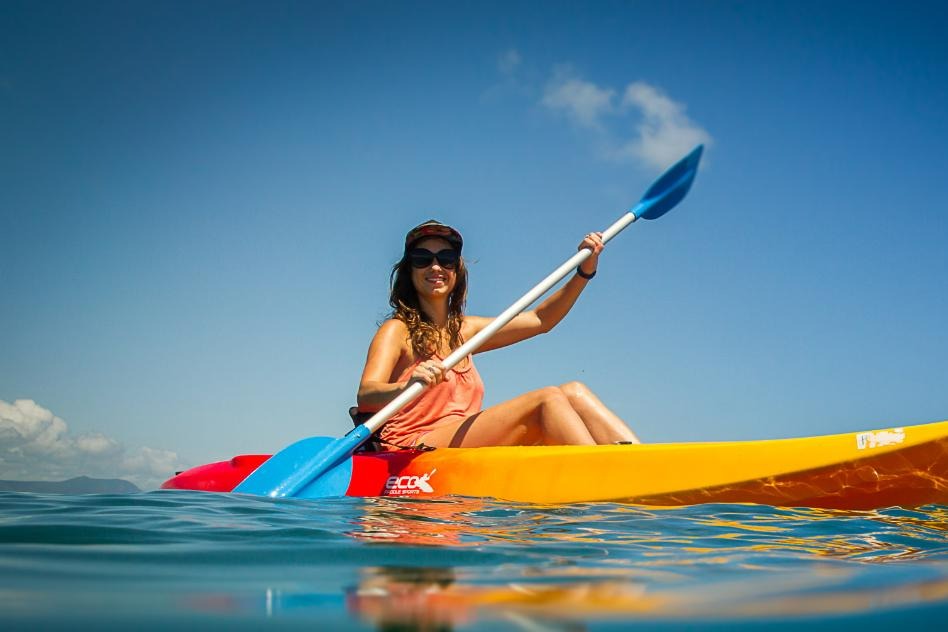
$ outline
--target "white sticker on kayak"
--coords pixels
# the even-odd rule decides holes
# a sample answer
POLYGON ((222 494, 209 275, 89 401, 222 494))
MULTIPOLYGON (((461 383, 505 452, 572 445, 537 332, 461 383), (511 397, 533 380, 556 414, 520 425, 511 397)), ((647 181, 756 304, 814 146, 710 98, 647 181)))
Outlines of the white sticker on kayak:
POLYGON ((434 469, 432 471, 421 476, 392 476, 387 479, 385 485, 385 495, 391 496, 400 495, 416 495, 422 493, 431 493, 435 491, 429 482, 430 477, 438 470, 434 469))
POLYGON ((856 437, 857 447, 860 450, 901 444, 905 439, 905 434, 903 428, 897 428, 890 430, 882 430, 874 432, 869 432, 857 433, 856 437))

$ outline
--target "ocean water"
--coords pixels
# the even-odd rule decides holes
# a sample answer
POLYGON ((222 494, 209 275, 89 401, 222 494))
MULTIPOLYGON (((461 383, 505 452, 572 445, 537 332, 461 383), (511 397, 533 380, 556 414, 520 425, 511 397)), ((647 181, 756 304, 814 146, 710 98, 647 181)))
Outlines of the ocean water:
POLYGON ((707 505, 661 508, 612 503, 537 505, 459 498, 430 501, 390 499, 277 500, 195 492, 161 491, 138 494, 71 496, 0 492, 0 625, 4 629, 205 629, 556 630, 817 628, 822 629, 940 628, 948 619, 948 507, 854 511, 779 508, 756 505, 707 505))

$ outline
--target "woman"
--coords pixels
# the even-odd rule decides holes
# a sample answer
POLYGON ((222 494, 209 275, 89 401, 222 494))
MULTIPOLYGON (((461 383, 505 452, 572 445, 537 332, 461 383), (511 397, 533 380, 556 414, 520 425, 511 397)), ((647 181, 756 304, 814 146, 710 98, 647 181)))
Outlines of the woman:
MULTIPOLYGON (((394 312, 380 327, 371 343, 358 392, 358 407, 361 412, 376 412, 416 381, 426 384, 426 390, 392 417, 380 431, 381 442, 394 446, 471 447, 505 445, 585 445, 621 442, 639 443, 634 433, 587 388, 578 382, 543 388, 482 410, 483 384, 470 356, 446 372, 441 360, 485 327, 494 319, 464 315, 468 274, 461 254, 463 239, 458 231, 432 219, 412 229, 406 236, 404 255, 392 270, 390 303, 394 312)), ((593 254, 580 265, 573 277, 535 309, 519 314, 482 345, 477 352, 500 348, 551 330, 567 314, 590 279, 594 278, 603 244, 600 232, 586 235, 579 248, 590 248, 593 254)))

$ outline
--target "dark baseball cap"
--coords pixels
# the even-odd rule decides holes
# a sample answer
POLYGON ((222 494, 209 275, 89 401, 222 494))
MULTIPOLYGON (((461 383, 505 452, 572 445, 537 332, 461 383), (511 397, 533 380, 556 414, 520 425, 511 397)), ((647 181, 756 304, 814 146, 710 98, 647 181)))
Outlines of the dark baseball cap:
POLYGON ((406 236, 405 243, 405 251, 407 252, 414 243, 424 238, 431 237, 439 237, 444 239, 450 243, 459 253, 462 249, 463 243, 463 239, 460 233, 455 229, 436 220, 432 219, 420 224, 409 231, 406 236))

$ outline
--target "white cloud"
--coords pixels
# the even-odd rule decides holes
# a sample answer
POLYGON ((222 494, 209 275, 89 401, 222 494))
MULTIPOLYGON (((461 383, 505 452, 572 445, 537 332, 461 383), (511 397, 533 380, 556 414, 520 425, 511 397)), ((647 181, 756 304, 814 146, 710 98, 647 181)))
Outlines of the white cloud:
POLYGON ((547 85, 540 103, 549 109, 565 114, 570 121, 581 129, 594 131, 596 144, 603 158, 621 161, 633 160, 648 167, 660 170, 668 167, 698 144, 711 145, 712 136, 687 116, 685 105, 670 98, 661 89, 641 81, 631 83, 626 88, 620 102, 616 103, 616 91, 582 79, 567 67, 558 67, 547 85))
POLYGON ((81 452, 89 454, 107 454, 121 449, 120 444, 112 438, 99 434, 90 434, 76 437, 74 441, 76 448, 81 452))
POLYGON ((598 129, 602 128, 602 117, 613 111, 613 99, 615 95, 614 90, 601 88, 595 84, 575 77, 568 68, 559 68, 545 88, 541 104, 553 110, 561 111, 576 124, 583 128, 598 129))
POLYGON ((123 453, 120 463, 124 471, 135 472, 142 476, 150 477, 159 482, 163 481, 176 471, 183 469, 175 452, 145 447, 140 447, 135 450, 123 453))
POLYGON ((146 447, 127 447, 111 437, 98 433, 93 433, 71 436, 67 424, 49 410, 30 400, 20 399, 11 404, 0 399, 0 479, 27 480, 61 480, 82 475, 99 478, 124 478, 145 489, 154 488, 183 466, 174 452, 146 447))
POLYGON ((658 89, 644 82, 634 82, 627 87, 623 99, 623 107, 633 107, 641 113, 641 121, 637 127, 638 135, 626 143, 619 151, 619 155, 627 154, 659 169, 665 168, 683 156, 698 144, 710 144, 712 139, 709 133, 688 118, 684 105, 673 100, 658 89))

